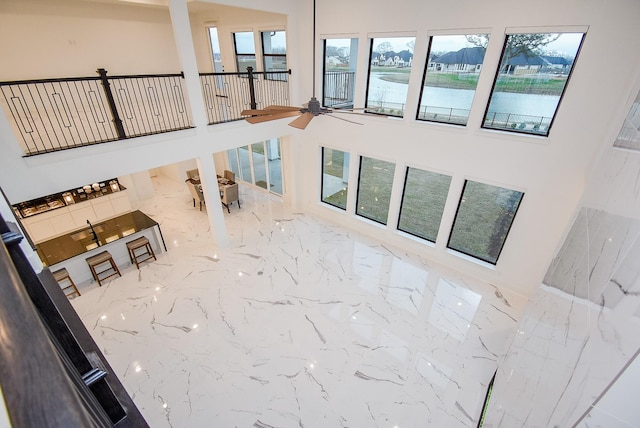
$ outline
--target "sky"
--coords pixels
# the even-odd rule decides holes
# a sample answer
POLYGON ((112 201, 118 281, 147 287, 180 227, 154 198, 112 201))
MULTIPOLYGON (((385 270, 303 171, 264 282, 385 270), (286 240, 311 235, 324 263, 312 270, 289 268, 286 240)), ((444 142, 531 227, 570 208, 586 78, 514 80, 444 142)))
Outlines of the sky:
MULTIPOLYGON (((550 51, 556 51, 569 56, 575 56, 578 47, 583 33, 563 33, 558 40, 546 46, 545 50, 550 51)), ((452 36, 434 36, 434 40, 432 48, 433 52, 445 52, 456 51, 465 47, 471 47, 475 46, 467 41, 464 35, 454 35, 452 36)))
MULTIPOLYGON (((545 50, 558 52, 568 56, 575 56, 581 38, 583 33, 563 33, 559 39, 548 45, 545 50)), ((443 52, 456 51, 465 47, 473 47, 474 45, 468 42, 464 35, 452 35, 448 36, 434 36, 435 40, 432 48, 434 52, 443 52)), ((391 43, 394 48, 394 51, 398 52, 407 49, 406 43, 416 38, 408 37, 399 37, 395 38, 375 38, 374 49, 380 44, 387 41, 391 43)), ((348 46, 349 39, 332 40, 332 46, 348 46)))
POLYGON ((575 56, 581 40, 583 33, 565 33, 557 40, 547 45, 545 49, 548 51, 556 51, 569 56, 575 56))
MULTIPOLYGON (((583 33, 563 33, 559 39, 554 42, 547 45, 546 50, 551 51, 555 51, 570 56, 575 56, 581 38, 583 33)), ((434 42, 432 48, 433 52, 443 52, 456 51, 465 47, 472 47, 473 45, 467 41, 464 35, 453 35, 449 36, 434 36, 434 42)), ((247 32, 245 33, 236 33, 236 42, 238 52, 248 53, 255 52, 253 33, 247 32)), ((375 38, 374 50, 380 44, 387 41, 391 43, 394 51, 398 52, 407 49, 407 43, 416 39, 412 37, 395 37, 391 38, 375 38)), ((284 31, 278 31, 272 38, 272 47, 286 47, 286 37, 284 31)), ((331 45, 348 47, 350 39, 340 39, 338 40, 331 40, 331 45)))
POLYGON ((374 51, 380 43, 389 42, 393 47, 393 51, 398 52, 405 50, 408 50, 407 44, 411 41, 415 41, 415 37, 394 37, 392 38, 375 38, 374 47, 374 51))

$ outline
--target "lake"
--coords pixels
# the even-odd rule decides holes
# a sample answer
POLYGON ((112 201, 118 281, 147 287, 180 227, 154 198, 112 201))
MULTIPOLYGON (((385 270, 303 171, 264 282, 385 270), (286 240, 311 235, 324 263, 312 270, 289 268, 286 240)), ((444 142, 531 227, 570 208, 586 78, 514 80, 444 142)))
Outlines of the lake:
MULTIPOLYGON (((549 95, 539 95, 498 92, 494 96, 491 102, 489 112, 508 113, 535 116, 553 117, 556 108, 559 100, 559 96, 549 95)), ((462 89, 455 89, 427 86, 423 94, 423 104, 430 106, 470 110, 475 91, 462 89)), ((373 73, 370 79, 369 99, 375 102, 379 101, 402 104, 406 103, 408 84, 390 82, 380 79, 380 74, 373 73)))

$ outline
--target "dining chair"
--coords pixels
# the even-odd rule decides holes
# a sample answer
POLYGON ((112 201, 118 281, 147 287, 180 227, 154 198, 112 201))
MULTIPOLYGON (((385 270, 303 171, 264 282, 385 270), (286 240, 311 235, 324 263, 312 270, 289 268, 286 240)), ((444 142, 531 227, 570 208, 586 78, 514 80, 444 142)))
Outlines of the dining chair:
POLYGON ((191 169, 193 170, 188 170, 186 171, 187 179, 192 179, 199 180, 199 170, 197 169, 191 169))
POLYGON ((228 170, 224 170, 224 178, 232 182, 235 182, 235 173, 232 171, 228 170))
POLYGON ((200 212, 202 209, 202 204, 206 202, 205 201, 204 195, 203 193, 194 182, 193 179, 187 179, 185 182, 190 192, 193 199, 193 205, 195 209, 196 199, 199 203, 200 212))
POLYGON ((237 182, 236 184, 228 185, 223 188, 221 202, 227 209, 230 214, 230 210, 229 206, 232 202, 237 201, 238 203, 238 207, 241 208, 239 197, 239 190, 237 182))

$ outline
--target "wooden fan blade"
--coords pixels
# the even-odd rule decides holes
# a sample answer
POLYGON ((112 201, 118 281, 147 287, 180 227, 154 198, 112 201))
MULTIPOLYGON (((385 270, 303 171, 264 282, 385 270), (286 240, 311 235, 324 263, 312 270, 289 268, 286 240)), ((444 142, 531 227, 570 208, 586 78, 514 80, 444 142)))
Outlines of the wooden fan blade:
POLYGON ((283 106, 273 105, 272 106, 268 106, 263 109, 249 109, 241 111, 241 115, 245 116, 256 115, 267 115, 279 113, 284 112, 300 112, 300 107, 283 106))
POLYGON ((302 130, 305 129, 314 116, 313 114, 307 112, 307 113, 302 114, 300 117, 289 123, 290 127, 291 126, 302 130))
POLYGON ((269 110, 290 111, 299 111, 300 107, 291 106, 271 105, 266 107, 265 106, 265 110, 269 110))
POLYGON ((255 109, 257 110, 243 110, 240 114, 244 116, 263 115, 271 115, 277 113, 277 111, 269 110, 259 110, 255 109))
POLYGON ((289 112, 279 112, 268 115, 264 115, 256 116, 245 118, 246 121, 253 124, 260 123, 268 121, 273 120, 294 116, 301 114, 300 111, 293 111, 289 112))
MULTIPOLYGON (((351 123, 360 125, 364 125, 361 123, 357 122, 339 117, 338 116, 334 116, 331 114, 327 114, 324 116, 330 117, 336 119, 342 120, 351 123)), ((353 113, 356 114, 357 116, 357 113, 353 113)))

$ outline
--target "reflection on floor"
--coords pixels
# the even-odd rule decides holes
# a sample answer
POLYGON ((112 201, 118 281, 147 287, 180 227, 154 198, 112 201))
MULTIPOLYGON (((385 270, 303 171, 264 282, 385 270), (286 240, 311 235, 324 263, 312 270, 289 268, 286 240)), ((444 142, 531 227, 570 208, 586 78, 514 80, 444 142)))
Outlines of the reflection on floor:
POLYGON ((205 211, 195 210, 184 183, 177 183, 155 177, 156 196, 138 207, 160 223, 169 250, 141 269, 125 268, 122 276, 101 287, 84 287, 82 295, 71 302, 152 427, 374 427, 476 427, 487 386, 525 303, 522 299, 484 283, 438 268, 402 251, 309 216, 289 211, 279 199, 241 186, 242 207, 224 213, 232 245, 224 249, 214 246, 205 211))

